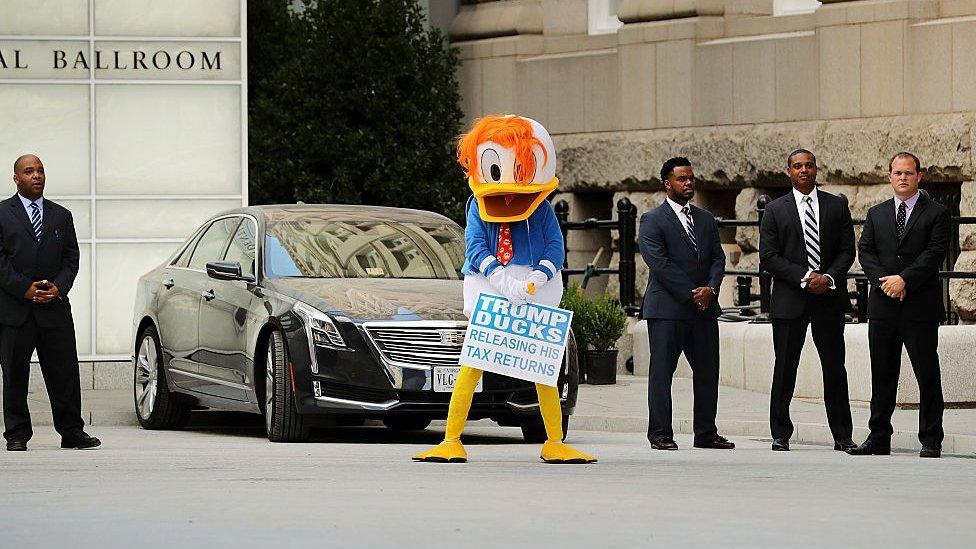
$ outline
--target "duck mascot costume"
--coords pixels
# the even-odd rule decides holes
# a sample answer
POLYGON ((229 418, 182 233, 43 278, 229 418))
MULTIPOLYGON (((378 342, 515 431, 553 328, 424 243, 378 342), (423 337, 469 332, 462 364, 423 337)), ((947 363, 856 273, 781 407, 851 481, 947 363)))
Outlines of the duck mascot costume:
MULTIPOLYGON (((466 218, 466 260, 462 269, 464 274, 464 311, 469 318, 480 293, 488 293, 503 296, 516 306, 531 302, 555 307, 559 304, 563 291, 560 268, 564 260, 563 237, 552 207, 545 199, 557 187, 555 150, 549 132, 537 121, 517 116, 487 116, 476 121, 471 130, 458 141, 458 160, 466 174, 475 199, 469 201, 466 218)), ((442 462, 466 462, 467 455, 460 439, 482 370, 462 365, 450 401, 444 441, 430 450, 412 457, 417 461, 442 462)), ((563 443, 562 414, 557 387, 536 384, 539 406, 547 434, 540 456, 546 463, 591 463, 598 460, 563 443)))

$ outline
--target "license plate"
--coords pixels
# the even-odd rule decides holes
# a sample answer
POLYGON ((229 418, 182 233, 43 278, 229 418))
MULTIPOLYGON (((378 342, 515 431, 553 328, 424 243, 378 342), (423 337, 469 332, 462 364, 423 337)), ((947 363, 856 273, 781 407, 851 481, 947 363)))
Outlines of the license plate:
MULTIPOLYGON (((436 392, 452 392, 458 375, 460 371, 460 366, 435 366, 433 369, 433 390, 436 392)), ((482 377, 475 388, 475 392, 482 392, 483 379, 482 377)))

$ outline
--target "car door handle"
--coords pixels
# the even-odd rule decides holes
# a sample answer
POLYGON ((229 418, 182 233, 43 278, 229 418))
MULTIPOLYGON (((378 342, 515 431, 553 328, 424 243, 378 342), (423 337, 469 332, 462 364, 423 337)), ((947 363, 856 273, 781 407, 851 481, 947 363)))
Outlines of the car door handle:
POLYGON ((215 294, 213 290, 211 289, 212 290, 203 291, 202 290, 201 295, 206 301, 210 301, 214 299, 215 299, 215 294))
POLYGON ((170 289, 175 285, 175 281, 172 279, 167 279, 162 282, 162 284, 166 289, 170 289))

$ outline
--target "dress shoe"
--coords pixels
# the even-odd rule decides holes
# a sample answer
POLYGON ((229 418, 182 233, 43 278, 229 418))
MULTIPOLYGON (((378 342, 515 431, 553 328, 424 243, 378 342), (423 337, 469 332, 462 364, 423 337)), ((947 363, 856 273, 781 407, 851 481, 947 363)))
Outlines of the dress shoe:
POLYGON ((13 439, 7 441, 6 446, 7 451, 27 451, 27 441, 23 440, 13 439))
POLYGON ((62 438, 60 447, 63 449, 90 449, 95 448, 101 445, 101 441, 97 438, 93 437, 83 433, 79 436, 70 438, 62 438))
POLYGON ((874 455, 890 455, 891 451, 890 442, 884 443, 873 441, 869 439, 857 447, 845 450, 848 454, 853 456, 874 455))
POLYGON ((789 443, 789 439, 783 438, 777 438, 772 441, 771 449, 774 451, 790 451, 789 443))
POLYGON ((834 441, 834 451, 844 451, 851 450, 857 448, 857 444, 852 441, 849 439, 845 441, 834 441))
POLYGON ((925 458, 941 458, 941 448, 934 446, 923 446, 919 454, 920 457, 925 458))
POLYGON ((658 441, 651 442, 651 447, 656 450, 678 450, 677 444, 672 440, 660 440, 658 441))
POLYGON ((709 440, 699 442, 697 441, 692 445, 697 448, 716 449, 734 449, 736 444, 719 435, 715 435, 715 437, 709 440))

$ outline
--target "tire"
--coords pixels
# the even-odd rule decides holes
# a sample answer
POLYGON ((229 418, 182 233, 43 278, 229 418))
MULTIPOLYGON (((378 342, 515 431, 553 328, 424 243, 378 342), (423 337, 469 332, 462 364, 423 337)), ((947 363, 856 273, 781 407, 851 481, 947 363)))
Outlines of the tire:
MULTIPOLYGON (((534 418, 523 423, 521 427, 524 440, 528 443, 543 443, 548 439, 544 424, 541 418, 534 418)), ((569 420, 570 415, 564 414, 562 417, 563 441, 565 441, 568 432, 569 420)))
POLYGON ((141 332, 137 341, 139 345, 136 356, 133 378, 134 409, 140 425, 146 430, 178 430, 183 428, 189 420, 190 408, 178 395, 169 390, 167 380, 162 363, 162 353, 157 329, 151 324, 141 332))
POLYGON ((297 412, 295 395, 292 389, 292 381, 283 334, 275 329, 267 336, 264 362, 265 370, 265 419, 267 438, 272 442, 303 442, 308 440, 310 430, 304 417, 297 412))
POLYGON ((382 420, 385 426, 390 429, 396 431, 423 431, 429 426, 432 420, 429 418, 421 416, 402 416, 400 417, 389 417, 382 420))

